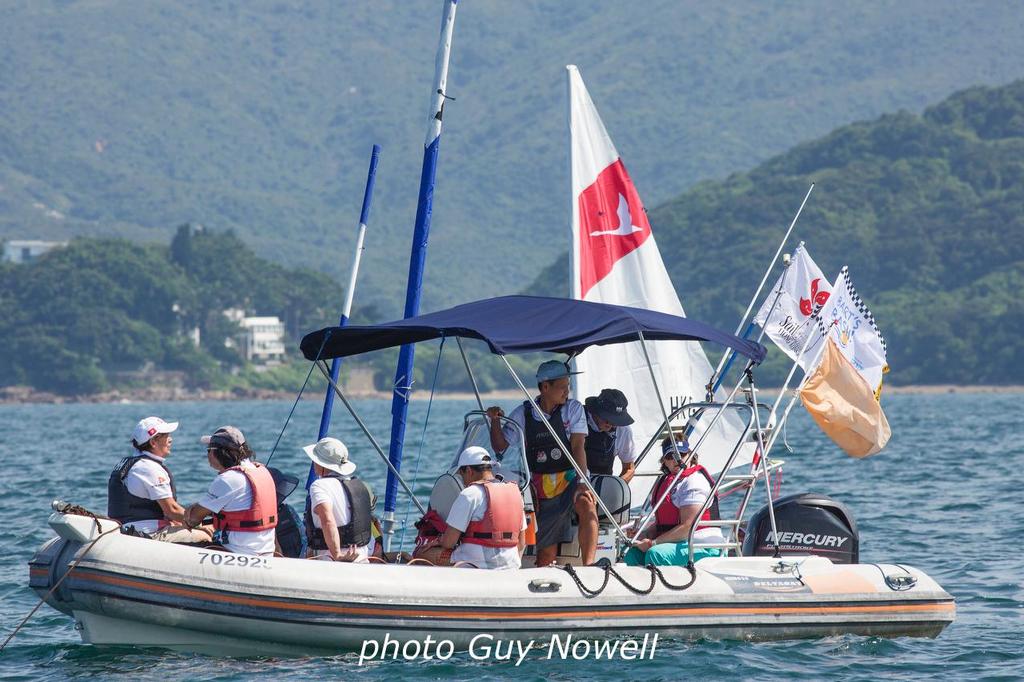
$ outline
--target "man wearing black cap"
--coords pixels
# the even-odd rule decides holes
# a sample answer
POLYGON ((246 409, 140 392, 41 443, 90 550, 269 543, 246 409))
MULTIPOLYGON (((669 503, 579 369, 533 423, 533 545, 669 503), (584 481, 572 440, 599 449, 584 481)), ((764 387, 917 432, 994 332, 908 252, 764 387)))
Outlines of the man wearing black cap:
POLYGON ((633 477, 636 455, 631 425, 634 421, 627 411, 628 401, 622 392, 613 388, 606 388, 601 391, 599 395, 586 398, 585 405, 587 416, 588 434, 585 441, 585 447, 589 471, 593 475, 613 475, 613 464, 617 457, 622 463, 620 477, 627 482, 633 477))

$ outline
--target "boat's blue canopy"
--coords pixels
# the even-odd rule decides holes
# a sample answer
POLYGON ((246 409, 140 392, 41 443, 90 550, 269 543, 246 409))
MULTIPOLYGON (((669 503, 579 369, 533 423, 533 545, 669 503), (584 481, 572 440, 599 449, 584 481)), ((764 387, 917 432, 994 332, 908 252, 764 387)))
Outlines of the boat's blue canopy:
POLYGON ((578 353, 590 346, 637 341, 641 332, 646 340, 685 340, 708 341, 727 347, 756 362, 764 360, 766 349, 761 344, 734 336, 692 319, 642 309, 568 299, 527 296, 507 296, 463 304, 444 310, 386 323, 366 326, 329 327, 306 335, 301 342, 301 351, 310 360, 352 356, 376 350, 443 337, 457 337, 478 339, 487 343, 493 353, 502 355, 535 352, 578 353))

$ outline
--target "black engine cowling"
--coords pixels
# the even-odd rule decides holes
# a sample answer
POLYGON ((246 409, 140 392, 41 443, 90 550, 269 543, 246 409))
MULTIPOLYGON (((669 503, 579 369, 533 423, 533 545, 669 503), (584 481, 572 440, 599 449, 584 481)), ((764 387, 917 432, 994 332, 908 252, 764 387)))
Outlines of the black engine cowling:
MULTIPOLYGON (((800 493, 779 499, 773 504, 779 536, 780 554, 784 556, 813 554, 825 557, 838 564, 859 563, 859 536, 853 515, 845 505, 824 495, 812 493, 800 493)), ((775 550, 767 504, 751 517, 747 525, 743 546, 743 556, 773 556, 775 550)))

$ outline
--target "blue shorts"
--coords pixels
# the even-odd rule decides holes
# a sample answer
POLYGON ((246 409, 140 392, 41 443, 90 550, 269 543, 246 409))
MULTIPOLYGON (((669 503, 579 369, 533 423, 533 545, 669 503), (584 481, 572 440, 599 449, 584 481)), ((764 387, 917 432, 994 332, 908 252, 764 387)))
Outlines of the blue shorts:
MULTIPOLYGON (((632 566, 650 565, 667 566, 687 566, 689 558, 687 541, 675 543, 666 543, 653 546, 645 553, 635 547, 630 548, 624 558, 626 564, 632 566)), ((719 548, 705 548, 697 546, 694 552, 694 562, 711 557, 720 557, 723 551, 719 548)))

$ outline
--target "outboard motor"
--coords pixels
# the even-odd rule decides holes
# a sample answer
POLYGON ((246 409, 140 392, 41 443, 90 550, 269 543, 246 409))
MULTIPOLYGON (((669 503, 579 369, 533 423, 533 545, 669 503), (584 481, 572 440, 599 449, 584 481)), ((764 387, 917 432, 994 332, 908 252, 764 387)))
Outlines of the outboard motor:
MULTIPOLYGON (((801 493, 778 499, 773 505, 779 537, 780 554, 784 556, 810 554, 825 557, 837 564, 851 564, 859 562, 859 536, 853 515, 845 505, 824 495, 812 493, 801 493)), ((743 548, 743 556, 774 556, 775 550, 767 504, 751 517, 747 525, 743 548)))

